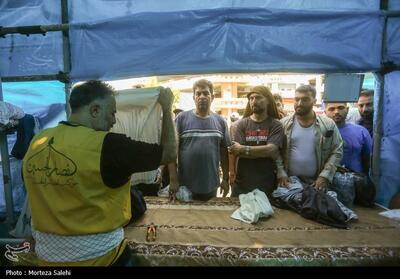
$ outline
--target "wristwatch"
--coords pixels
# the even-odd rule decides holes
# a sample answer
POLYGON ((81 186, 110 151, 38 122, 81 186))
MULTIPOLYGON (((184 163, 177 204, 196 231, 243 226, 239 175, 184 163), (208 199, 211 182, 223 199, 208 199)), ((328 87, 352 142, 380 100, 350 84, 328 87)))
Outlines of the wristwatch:
POLYGON ((245 146, 245 155, 250 155, 250 146, 245 146))

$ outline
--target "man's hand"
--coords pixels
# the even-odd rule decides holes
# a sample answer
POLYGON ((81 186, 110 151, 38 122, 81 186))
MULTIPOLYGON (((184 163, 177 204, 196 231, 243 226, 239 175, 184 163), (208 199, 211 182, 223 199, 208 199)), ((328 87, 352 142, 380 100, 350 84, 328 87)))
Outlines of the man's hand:
POLYGON ((230 186, 228 180, 222 180, 221 184, 220 185, 220 194, 224 195, 222 196, 225 197, 226 197, 229 192, 230 188, 230 186))
POLYGON ((326 191, 328 186, 329 182, 326 178, 320 176, 316 179, 317 180, 310 185, 314 187, 318 190, 326 191))
POLYGON ((277 179, 277 183, 278 187, 283 187, 287 188, 288 186, 289 181, 287 176, 283 176, 283 177, 277 179))
POLYGON ((169 201, 171 202, 175 202, 176 200, 176 194, 179 188, 179 183, 176 181, 171 181, 170 179, 169 192, 169 201))
POLYGON ((234 155, 237 156, 242 153, 244 152, 242 151, 244 147, 245 146, 243 146, 238 143, 234 141, 232 141, 232 145, 228 147, 228 151, 229 153, 234 155))
POLYGON ((169 112, 172 108, 173 100, 174 100, 174 96, 170 88, 165 88, 167 89, 162 88, 160 93, 159 96, 158 101, 160 104, 163 110, 168 110, 169 112))

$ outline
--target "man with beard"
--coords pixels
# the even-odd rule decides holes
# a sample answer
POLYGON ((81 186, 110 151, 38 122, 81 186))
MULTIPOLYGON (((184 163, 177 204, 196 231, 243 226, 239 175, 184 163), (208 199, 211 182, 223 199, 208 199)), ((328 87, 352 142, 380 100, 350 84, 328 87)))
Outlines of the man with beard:
POLYGON ((334 121, 339 129, 341 135, 344 142, 344 147, 343 158, 341 162, 341 165, 355 172, 368 174, 370 157, 372 150, 372 140, 367 129, 359 125, 350 123, 346 123, 346 117, 349 109, 346 103, 326 103, 325 110, 325 114, 334 121))
MULTIPOLYGON (((213 91, 213 86, 211 82, 202 78, 193 84, 193 98, 197 109, 181 112, 177 117, 175 121, 179 139, 178 158, 178 176, 179 183, 174 186, 170 185, 170 195, 171 199, 175 199, 175 195, 177 191, 178 185, 183 185, 189 188, 192 193, 193 199, 206 200, 216 196, 218 187, 220 185, 223 196, 227 195, 229 191, 229 183, 228 156, 227 147, 231 144, 226 121, 220 116, 210 110, 211 104, 214 98, 213 91), (220 182, 219 171, 219 165, 220 161, 223 175, 222 182, 220 182)), ((176 173, 176 167, 175 170, 170 169, 176 173)))
POLYGON ((357 124, 362 126, 366 128, 370 134, 371 138, 373 138, 373 99, 374 91, 372 90, 362 90, 359 97, 357 104, 358 109, 361 117, 358 121, 357 124))
POLYGON ((283 145, 284 136, 282 128, 282 124, 278 121, 279 116, 275 101, 269 89, 263 86, 255 86, 247 96, 248 100, 245 112, 242 119, 238 121, 232 133, 233 145, 228 148, 230 153, 236 156, 237 162, 237 170, 231 196, 236 196, 250 192, 256 188, 270 195, 276 187, 276 170, 275 159, 279 156, 279 151, 283 145))
POLYGON ((281 119, 286 137, 287 143, 287 147, 284 153, 283 163, 280 159, 277 160, 278 172, 278 186, 287 186, 288 182, 288 176, 297 176, 305 182, 320 190, 326 190, 329 183, 331 183, 336 170, 336 166, 339 165, 342 158, 343 148, 343 142, 335 122, 327 117, 315 114, 313 107, 316 102, 316 91, 311 85, 302 85, 296 89, 294 106, 295 112, 293 115, 281 119))

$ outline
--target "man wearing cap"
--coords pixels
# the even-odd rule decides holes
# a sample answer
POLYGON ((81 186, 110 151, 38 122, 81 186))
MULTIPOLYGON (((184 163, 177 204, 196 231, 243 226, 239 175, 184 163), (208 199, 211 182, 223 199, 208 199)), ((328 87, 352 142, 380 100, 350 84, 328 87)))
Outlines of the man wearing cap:
POLYGON ((232 191, 232 196, 237 196, 258 189, 270 195, 276 187, 276 172, 275 161, 283 144, 284 136, 282 126, 278 119, 279 117, 277 107, 270 90, 264 86, 255 86, 248 95, 248 102, 242 119, 238 121, 232 133, 233 145, 227 149, 236 157, 236 173, 232 191))

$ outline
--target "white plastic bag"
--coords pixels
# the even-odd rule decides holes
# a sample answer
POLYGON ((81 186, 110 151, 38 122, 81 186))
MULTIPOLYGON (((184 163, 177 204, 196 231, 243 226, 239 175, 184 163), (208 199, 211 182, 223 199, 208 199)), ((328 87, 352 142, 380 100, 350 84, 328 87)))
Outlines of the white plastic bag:
POLYGON ((192 201, 192 192, 185 186, 180 186, 176 194, 176 197, 179 201, 188 202, 192 201))
POLYGON ((26 196, 24 204, 19 217, 17 221, 16 226, 13 230, 9 232, 9 234, 17 238, 27 238, 32 236, 31 227, 31 211, 28 199, 26 196))
POLYGON ((394 210, 388 210, 380 213, 378 214, 388 218, 398 221, 400 221, 400 209, 392 209, 394 210))
POLYGON ((256 223, 259 219, 259 218, 271 216, 274 212, 270 203, 265 193, 257 189, 256 189, 251 192, 247 194, 242 194, 238 196, 240 201, 241 207, 234 212, 231 216, 234 219, 240 220, 246 223, 256 223))

